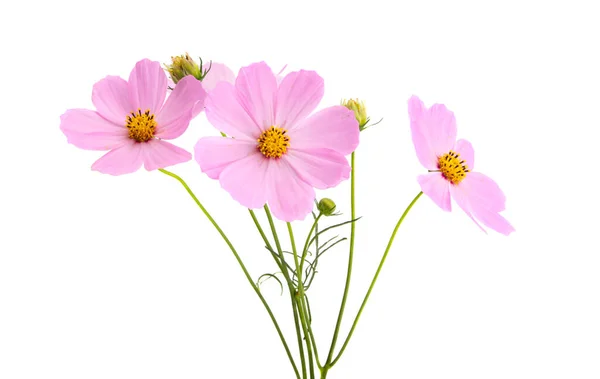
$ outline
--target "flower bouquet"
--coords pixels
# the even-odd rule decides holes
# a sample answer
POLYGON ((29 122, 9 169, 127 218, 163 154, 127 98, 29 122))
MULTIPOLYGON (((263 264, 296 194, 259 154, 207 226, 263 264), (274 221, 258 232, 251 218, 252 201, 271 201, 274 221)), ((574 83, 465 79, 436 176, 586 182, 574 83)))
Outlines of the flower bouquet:
POLYGON ((137 62, 127 80, 114 76, 108 76, 94 84, 91 97, 96 110, 69 109, 61 116, 60 127, 70 143, 82 149, 108 151, 90 166, 101 173, 115 175, 134 173, 142 167, 149 171, 157 170, 179 182, 223 239, 272 321, 296 378, 325 378, 342 356, 351 338, 392 246, 398 229, 415 203, 424 194, 444 211, 451 211, 451 197, 484 233, 486 227, 508 236, 514 229, 500 213, 505 209, 505 197, 497 184, 484 174, 474 171, 474 149, 468 141, 458 138, 454 114, 440 103, 427 107, 416 95, 407 100, 412 139, 418 160, 424 167, 423 174, 416 178, 421 190, 409 203, 398 219, 348 334, 344 338, 340 331, 350 287, 357 223, 355 191, 355 161, 361 133, 377 123, 371 123, 363 101, 344 100, 340 105, 319 106, 324 93, 324 80, 314 71, 302 70, 284 74, 285 68, 276 73, 264 62, 254 63, 240 69, 237 75, 224 64, 197 62, 186 54, 175 57, 166 65, 145 59, 137 62), (202 173, 219 182, 235 201, 248 210, 248 227, 256 229, 263 243, 264 251, 276 265, 277 272, 256 277, 248 271, 238 250, 221 227, 182 178, 170 170, 171 166, 189 162, 193 157, 202 173), (346 242, 348 247, 346 279, 334 328, 327 345, 319 345, 314 332, 309 296, 319 261, 331 249, 346 246, 340 242, 346 242), (267 279, 277 280, 290 296, 295 337, 286 336, 260 289, 260 282, 267 279), (194 118, 204 112, 209 123, 222 135, 203 137, 196 143, 193 154, 167 141, 181 137, 194 118), (316 198, 315 189, 323 190, 335 187, 349 179, 350 203, 348 207, 340 207, 330 198, 316 198), (307 222, 310 228, 306 236, 294 233, 293 222, 307 222), (329 232, 335 229, 346 230, 347 237, 331 237, 329 232), (284 223, 288 235, 277 234, 277 223, 284 223), (257 212, 265 213, 267 223, 260 223, 257 212), (340 208, 350 215, 340 221, 340 208))

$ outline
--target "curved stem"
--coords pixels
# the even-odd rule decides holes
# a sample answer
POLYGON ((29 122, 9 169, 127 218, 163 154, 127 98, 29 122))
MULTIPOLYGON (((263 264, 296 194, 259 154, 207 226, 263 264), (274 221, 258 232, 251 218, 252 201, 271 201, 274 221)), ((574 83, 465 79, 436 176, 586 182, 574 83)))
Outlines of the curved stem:
POLYGON ((261 301, 268 313, 275 327, 292 366, 298 379, 300 378, 299 373, 286 341, 284 336, 268 304, 250 275, 237 252, 230 241, 222 230, 206 209, 200 202, 184 180, 177 175, 164 169, 159 169, 159 171, 179 181, 214 227, 219 233, 234 255, 248 281, 261 301))
POLYGON ((413 206, 423 193, 424 192, 420 192, 416 196, 407 207, 397 223, 390 238, 377 270, 369 288, 358 312, 348 335, 340 351, 334 360, 331 362, 330 367, 334 365, 338 361, 345 349, 354 331, 363 310, 373 289, 378 277, 381 270, 384 264, 389 251, 392 245, 397 232, 400 226, 407 215, 413 206))
POLYGON ((308 323, 305 308, 305 297, 302 279, 302 275, 301 266, 299 262, 295 241, 292 227, 290 222, 287 222, 287 226, 295 262, 298 282, 297 303, 303 331, 306 342, 308 357, 310 378, 314 379, 314 367, 312 353, 312 348, 308 331, 308 323))
POLYGON ((265 203, 264 209, 270 226, 281 263, 282 268, 282 272, 288 284, 291 298, 294 317, 294 320, 302 366, 302 375, 304 379, 306 379, 306 365, 302 340, 302 335, 300 329, 300 325, 298 313, 298 307, 296 297, 296 291, 291 280, 287 269, 284 255, 270 211, 267 205, 265 203))
MULTIPOLYGON (((348 264, 346 280, 343 296, 336 324, 335 329, 330 348, 324 369, 325 369, 325 375, 330 365, 332 359, 340 328, 343 317, 345 307, 350 285, 352 269, 355 235, 355 222, 351 222, 351 230, 348 264)), ((356 216, 355 215, 355 152, 352 152, 351 157, 351 220, 355 220, 356 216)))

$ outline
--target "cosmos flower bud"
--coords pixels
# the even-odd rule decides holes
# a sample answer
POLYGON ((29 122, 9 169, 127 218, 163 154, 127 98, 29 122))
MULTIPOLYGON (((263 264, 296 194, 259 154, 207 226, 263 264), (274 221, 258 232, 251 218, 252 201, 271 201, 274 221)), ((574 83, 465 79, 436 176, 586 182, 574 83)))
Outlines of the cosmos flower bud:
POLYGON ((343 100, 341 104, 355 113, 355 117, 359 124, 359 128, 362 132, 369 120, 367 115, 366 108, 364 101, 361 101, 357 99, 351 99, 347 100, 343 100))
POLYGON ((319 201, 317 208, 324 216, 328 216, 332 215, 336 208, 336 205, 334 201, 328 198, 324 198, 319 201))
POLYGON ((172 62, 170 65, 164 64, 165 69, 169 73, 171 78, 175 84, 179 81, 184 77, 190 75, 194 76, 196 79, 201 81, 206 75, 208 73, 208 69, 204 70, 201 58, 199 64, 197 63, 187 53, 183 55, 171 57, 172 62))

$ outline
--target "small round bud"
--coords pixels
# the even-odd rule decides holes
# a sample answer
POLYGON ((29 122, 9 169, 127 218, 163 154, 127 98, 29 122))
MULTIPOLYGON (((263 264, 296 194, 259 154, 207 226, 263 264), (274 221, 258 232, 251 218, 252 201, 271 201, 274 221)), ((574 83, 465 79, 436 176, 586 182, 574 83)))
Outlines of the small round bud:
POLYGON ((360 130, 362 131, 367 123, 368 123, 369 119, 367 115, 366 108, 364 101, 361 101, 357 99, 350 99, 348 100, 343 100, 341 104, 350 110, 354 112, 356 120, 358 121, 360 130))
POLYGON ((332 215, 336 208, 336 205, 334 201, 328 198, 324 198, 319 201, 317 208, 324 216, 328 216, 332 215))

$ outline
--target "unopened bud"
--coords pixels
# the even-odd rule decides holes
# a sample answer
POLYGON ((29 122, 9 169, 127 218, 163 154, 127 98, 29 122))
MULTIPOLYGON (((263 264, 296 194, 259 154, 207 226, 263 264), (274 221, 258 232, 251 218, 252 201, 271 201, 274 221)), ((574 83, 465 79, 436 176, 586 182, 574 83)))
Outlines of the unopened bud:
POLYGON ((179 81, 184 77, 190 75, 194 76, 198 80, 202 80, 206 75, 208 71, 203 69, 202 61, 200 58, 200 64, 196 63, 187 53, 183 55, 172 57, 171 56, 172 62, 170 65, 165 64, 164 66, 167 72, 170 74, 171 78, 175 84, 179 81))
POLYGON ((357 99, 350 99, 348 100, 343 100, 341 104, 342 105, 354 112, 355 117, 359 124, 359 129, 362 131, 366 125, 368 123, 369 119, 367 115, 366 108, 364 101, 361 101, 357 99))
POLYGON ((317 208, 324 216, 328 216, 332 215, 336 208, 336 205, 334 201, 328 198, 324 198, 319 201, 317 208))

